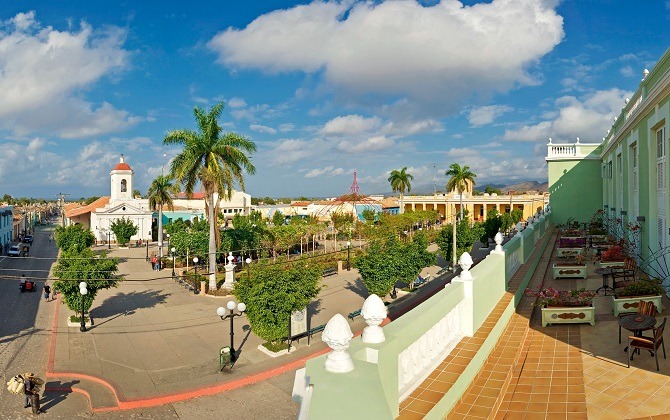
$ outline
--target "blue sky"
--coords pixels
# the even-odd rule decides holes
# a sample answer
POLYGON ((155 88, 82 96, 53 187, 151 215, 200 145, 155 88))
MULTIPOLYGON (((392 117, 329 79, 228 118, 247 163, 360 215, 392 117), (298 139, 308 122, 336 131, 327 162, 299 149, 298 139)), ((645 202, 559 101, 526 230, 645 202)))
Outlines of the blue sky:
POLYGON ((135 186, 143 193, 179 150, 161 145, 166 131, 176 128, 195 128, 192 108, 226 101, 221 121, 225 130, 245 135, 256 143, 259 150, 252 157, 257 173, 246 177, 246 190, 254 196, 333 196, 347 193, 355 170, 363 193, 389 192, 388 172, 407 166, 416 190, 444 189, 446 168, 453 162, 472 167, 479 184, 546 180, 546 140, 600 142, 624 103, 638 87, 644 68, 651 68, 668 47, 670 2, 498 0, 489 2, 421 1, 221 1, 206 5, 172 1, 112 2, 0 1, 0 156, 1 194, 50 198, 62 191, 72 198, 109 194, 109 173, 122 153, 135 172, 135 186))

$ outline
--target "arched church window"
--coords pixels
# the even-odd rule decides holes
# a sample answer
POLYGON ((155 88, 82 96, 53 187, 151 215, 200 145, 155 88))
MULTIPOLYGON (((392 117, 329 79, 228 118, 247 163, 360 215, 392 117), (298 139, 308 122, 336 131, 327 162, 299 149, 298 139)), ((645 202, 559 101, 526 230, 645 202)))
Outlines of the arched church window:
POLYGON ((127 181, 124 179, 122 179, 121 182, 121 192, 127 192, 127 181))

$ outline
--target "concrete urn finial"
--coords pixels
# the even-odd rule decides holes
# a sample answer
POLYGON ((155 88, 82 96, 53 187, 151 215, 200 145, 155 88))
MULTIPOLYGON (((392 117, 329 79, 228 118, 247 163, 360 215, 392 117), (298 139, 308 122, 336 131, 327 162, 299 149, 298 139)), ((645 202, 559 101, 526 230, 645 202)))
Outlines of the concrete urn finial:
POLYGON ((501 232, 499 232, 495 235, 494 240, 496 244, 494 252, 499 253, 504 253, 502 246, 503 238, 503 236, 501 232))
POLYGON ((361 314, 368 326, 363 330, 362 337, 362 342, 372 344, 385 342, 385 337, 383 329, 379 326, 387 316, 387 309, 382 300, 378 295, 372 293, 365 301, 361 310, 361 314))
POLYGON ((460 257, 458 263, 462 270, 459 277, 464 280, 471 280, 473 279, 472 275, 469 270, 473 264, 473 261, 471 256, 468 252, 464 252, 460 257))
POLYGON ((527 220, 528 226, 532 225, 534 223, 534 219, 533 216, 530 216, 527 220))
POLYGON ((349 325, 345 318, 340 314, 335 314, 327 323, 322 336, 322 341, 326 343, 332 350, 326 357, 325 367, 326 371, 334 373, 347 373, 354 369, 354 364, 352 358, 346 351, 350 344, 353 334, 349 325))

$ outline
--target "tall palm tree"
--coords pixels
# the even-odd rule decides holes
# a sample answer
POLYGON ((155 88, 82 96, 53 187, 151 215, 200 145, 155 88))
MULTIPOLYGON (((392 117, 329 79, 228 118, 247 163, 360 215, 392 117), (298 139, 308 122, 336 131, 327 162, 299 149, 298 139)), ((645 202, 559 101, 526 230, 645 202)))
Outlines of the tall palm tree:
POLYGON ((210 289, 216 290, 216 232, 218 224, 214 213, 222 196, 228 199, 232 197, 233 188, 236 182, 244 191, 244 171, 250 174, 255 173, 255 169, 248 155, 256 151, 255 143, 236 133, 223 132, 218 121, 224 107, 224 103, 218 103, 208 112, 198 106, 193 109, 199 131, 183 129, 169 131, 162 142, 167 145, 183 145, 183 151, 174 158, 171 164, 171 175, 183 185, 187 196, 191 198, 196 184, 200 183, 205 193, 209 225, 209 283, 210 289))
POLYGON ((180 191, 179 184, 172 184, 172 177, 164 175, 160 175, 155 179, 153 180, 151 185, 147 192, 149 200, 149 206, 153 209, 157 208, 159 213, 158 218, 158 233, 159 253, 159 258, 162 264, 163 249, 162 247, 163 241, 162 217, 163 207, 165 204, 171 211, 173 208, 173 204, 172 195, 180 191))
POLYGON ((463 200, 462 196, 467 187, 467 182, 471 182, 474 187, 475 183, 474 179, 477 175, 470 171, 468 164, 462 167, 457 163, 452 163, 449 167, 445 174, 447 176, 451 176, 446 185, 447 192, 448 191, 458 190, 460 197, 460 220, 463 220, 463 200))
POLYGON ((391 185, 393 192, 400 192, 400 213, 404 213, 403 199, 405 191, 410 192, 411 190, 411 182, 414 178, 411 174, 407 173, 407 167, 403 167, 400 171, 396 170, 391 171, 388 181, 391 185))

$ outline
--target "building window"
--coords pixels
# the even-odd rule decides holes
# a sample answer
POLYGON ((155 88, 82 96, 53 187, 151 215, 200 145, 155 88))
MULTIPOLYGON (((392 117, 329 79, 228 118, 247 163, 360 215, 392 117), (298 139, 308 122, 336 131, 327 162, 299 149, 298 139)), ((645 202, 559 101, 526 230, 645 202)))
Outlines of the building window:
POLYGON ((665 128, 663 127, 656 131, 656 140, 657 162, 656 160, 657 168, 657 188, 664 190, 666 187, 666 165, 667 161, 666 156, 665 133, 665 128))
POLYGON ((122 179, 121 182, 121 192, 127 192, 127 181, 124 179, 122 179))

